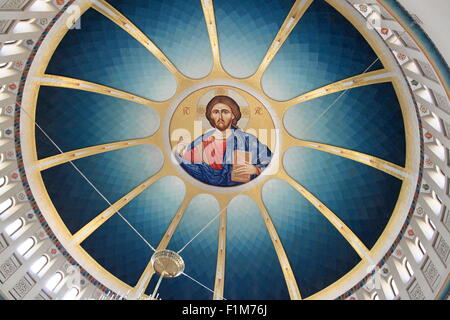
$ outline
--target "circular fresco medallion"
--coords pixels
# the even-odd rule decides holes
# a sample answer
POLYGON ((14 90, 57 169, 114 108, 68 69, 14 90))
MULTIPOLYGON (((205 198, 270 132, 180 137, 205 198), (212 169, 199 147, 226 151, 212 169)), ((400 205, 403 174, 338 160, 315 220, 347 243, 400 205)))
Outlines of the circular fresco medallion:
POLYGON ((265 105, 256 98, 244 90, 229 86, 212 86, 195 91, 182 100, 173 114, 169 128, 173 153, 181 167, 191 176, 201 182, 211 185, 222 187, 229 187, 244 184, 260 176, 271 162, 275 148, 276 134, 274 123, 265 105))

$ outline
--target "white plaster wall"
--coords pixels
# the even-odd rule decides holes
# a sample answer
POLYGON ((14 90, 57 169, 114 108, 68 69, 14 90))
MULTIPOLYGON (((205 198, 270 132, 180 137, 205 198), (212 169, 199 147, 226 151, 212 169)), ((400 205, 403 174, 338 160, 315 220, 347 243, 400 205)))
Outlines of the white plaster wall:
POLYGON ((410 14, 415 14, 423 23, 421 26, 432 40, 448 64, 450 65, 450 39, 449 35, 450 29, 450 0, 397 0, 410 14))

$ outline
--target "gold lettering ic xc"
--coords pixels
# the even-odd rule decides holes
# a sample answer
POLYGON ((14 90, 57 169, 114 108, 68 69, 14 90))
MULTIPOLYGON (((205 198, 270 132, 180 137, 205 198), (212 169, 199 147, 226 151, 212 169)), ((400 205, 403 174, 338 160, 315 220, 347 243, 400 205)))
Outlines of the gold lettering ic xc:
POLYGON ((191 107, 187 106, 183 108, 183 115, 189 115, 191 111, 191 107))
POLYGON ((263 114, 263 110, 261 106, 259 106, 255 108, 255 115, 261 115, 263 114))

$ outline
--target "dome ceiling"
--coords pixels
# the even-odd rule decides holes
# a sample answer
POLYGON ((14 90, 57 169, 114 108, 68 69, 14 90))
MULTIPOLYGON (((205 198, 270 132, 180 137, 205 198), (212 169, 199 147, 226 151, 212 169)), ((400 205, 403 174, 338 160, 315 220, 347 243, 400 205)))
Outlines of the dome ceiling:
MULTIPOLYGON (((169 241, 164 244, 170 250, 179 251, 186 264, 185 276, 163 280, 159 292, 162 299, 212 299, 219 282, 225 299, 289 299, 297 289, 303 299, 319 294, 377 254, 377 244, 386 241, 385 227, 395 219, 399 200, 405 192, 411 148, 408 144, 404 115, 395 82, 385 74, 391 72, 375 47, 334 7, 322 0, 299 2, 289 0, 259 1, 214 0, 215 28, 203 14, 209 9, 199 1, 107 1, 130 21, 167 57, 155 55, 112 20, 99 7, 87 9, 81 17, 81 28, 68 31, 52 54, 44 76, 66 82, 78 79, 85 85, 55 85, 48 81, 40 86, 36 102, 35 154, 43 164, 41 175, 46 191, 66 230, 74 237, 135 188, 141 188, 126 200, 117 213, 98 223, 78 242, 81 249, 109 274, 132 288, 139 283, 153 253, 171 229, 169 241), (280 167, 272 173, 256 179, 238 189, 211 186, 195 181, 170 161, 171 135, 169 124, 177 109, 178 103, 189 94, 208 87, 227 94, 233 86, 259 99, 266 109, 259 109, 250 103, 247 116, 249 127, 264 128, 257 120, 258 112, 269 112, 278 131, 274 152, 280 167), (336 82, 364 74, 351 83, 351 89, 334 90, 332 85, 336 82), (130 144, 90 153, 88 148, 130 140, 130 144), (78 150, 71 161, 58 159, 58 154, 78 150), (95 84, 108 87, 104 95, 95 84), (364 79, 365 73, 376 76, 371 80, 364 79), (274 44, 280 48, 267 56, 274 44), (119 99, 116 95, 126 93, 127 99, 119 99), (331 85, 324 93, 316 90, 331 85)), ((191 110, 198 113, 187 119, 201 119, 201 102, 191 110)), ((145 292, 151 294, 158 279, 153 275, 145 292)))

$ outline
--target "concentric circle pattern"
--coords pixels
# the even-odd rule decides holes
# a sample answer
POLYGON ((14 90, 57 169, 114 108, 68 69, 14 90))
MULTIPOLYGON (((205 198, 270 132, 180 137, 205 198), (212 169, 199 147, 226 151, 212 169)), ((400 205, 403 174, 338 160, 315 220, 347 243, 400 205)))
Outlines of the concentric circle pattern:
POLYGON ((404 112, 392 72, 372 40, 328 1, 260 0, 166 0, 98 1, 81 15, 81 28, 67 31, 51 56, 40 85, 36 103, 35 151, 48 197, 58 214, 63 227, 73 238, 72 244, 79 246, 103 273, 134 290, 139 287, 150 296, 159 278, 148 268, 154 250, 168 249, 179 252, 185 263, 184 274, 174 279, 163 279, 158 292, 162 299, 289 299, 317 297, 334 283, 355 271, 358 264, 377 256, 377 244, 387 241, 385 229, 396 217, 397 204, 405 183, 410 149, 405 131, 404 112), (250 183, 229 191, 187 178, 171 156, 173 122, 193 133, 192 121, 201 119, 202 105, 194 98, 175 113, 171 112, 191 91, 208 88, 238 88, 267 101, 271 110, 251 105, 246 109, 246 129, 277 130, 271 170, 250 183))

